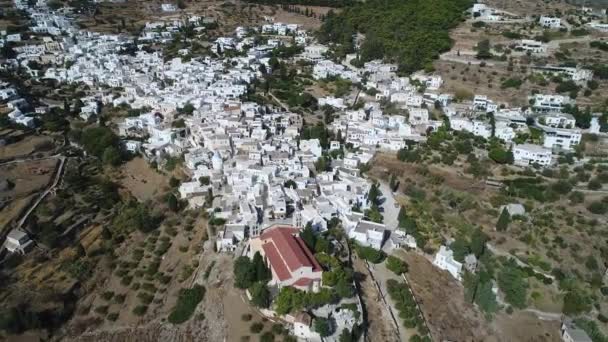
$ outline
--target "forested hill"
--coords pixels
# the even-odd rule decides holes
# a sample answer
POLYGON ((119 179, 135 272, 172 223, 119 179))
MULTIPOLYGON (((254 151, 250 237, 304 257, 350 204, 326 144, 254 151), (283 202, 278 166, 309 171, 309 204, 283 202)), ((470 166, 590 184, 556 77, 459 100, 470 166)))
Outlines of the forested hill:
POLYGON ((340 7, 349 6, 355 3, 355 0, 247 0, 247 2, 262 4, 271 5, 291 5, 314 6, 331 7, 336 8, 340 7))
POLYGON ((400 72, 409 73, 430 66, 431 62, 442 52, 449 50, 452 44, 448 31, 459 23, 464 17, 464 12, 472 6, 473 0, 367 0, 346 8, 341 13, 337 14, 329 12, 319 34, 319 40, 325 43, 332 42, 342 44, 336 54, 341 55, 353 52, 352 35, 357 32, 365 33, 366 37, 360 52, 359 61, 364 62, 382 57, 399 64, 400 72))

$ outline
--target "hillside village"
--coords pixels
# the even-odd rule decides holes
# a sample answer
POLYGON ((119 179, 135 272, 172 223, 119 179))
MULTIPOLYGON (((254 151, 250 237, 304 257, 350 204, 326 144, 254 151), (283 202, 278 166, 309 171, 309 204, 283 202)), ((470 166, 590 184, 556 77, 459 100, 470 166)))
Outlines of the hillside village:
MULTIPOLYGON (((140 156, 155 170, 182 170, 169 205, 203 213, 211 226, 213 250, 234 259, 234 281, 264 317, 282 322, 288 327, 286 337, 310 341, 341 341, 360 338, 365 302, 358 293, 352 259, 361 259, 388 296, 382 298, 402 339, 436 340, 440 337, 434 327, 429 329, 419 306, 406 306, 416 302, 406 286, 402 262, 392 255, 403 250, 419 253, 460 282, 481 271, 482 253, 471 248, 465 255, 455 257, 454 235, 428 237, 404 227, 405 206, 398 198, 401 180, 370 177, 378 154, 396 155, 400 161, 419 158, 413 155, 447 131, 473 139, 478 147, 489 141, 488 149, 471 147, 470 154, 521 170, 543 172, 571 159, 580 167, 590 159, 577 154, 589 135, 606 139, 608 114, 589 110, 586 124, 581 125, 581 112, 573 112, 578 96, 550 91, 530 93, 516 105, 483 93, 467 94, 446 90, 447 76, 431 71, 403 75, 398 64, 376 59, 361 63, 357 53, 348 54, 341 60, 334 58, 334 44, 321 44, 314 34, 295 24, 281 23, 268 16, 260 27, 238 27, 231 36, 220 36, 202 46, 191 42, 219 24, 214 19, 184 13, 178 18, 147 22, 139 36, 99 33, 76 27, 72 8, 51 6, 50 1, 14 0, 14 6, 32 19, 25 33, 0 32, 3 62, 0 71, 28 75, 34 82, 84 89, 77 99, 49 102, 26 96, 14 81, 0 84, 0 98, 7 108, 8 125, 35 130, 43 127, 51 114, 61 109, 76 110, 75 125, 67 135, 70 145, 115 166, 124 155, 140 156), (89 127, 109 127, 119 138, 118 147, 104 146, 96 153, 84 138, 89 127), (338 87, 346 83, 346 92, 315 90, 310 89, 320 84, 338 87), (388 256, 385 266, 395 273, 385 278, 376 267, 388 256), (293 92, 283 84, 303 90, 293 92)), ((593 70, 581 66, 546 65, 535 67, 534 73, 574 84, 575 89, 589 87, 597 78, 593 70)), ((22 227, 10 229, 3 247, 10 253, 28 254, 36 240, 22 227)), ((466 15, 481 22, 518 22, 523 18, 477 3, 466 15)), ((566 341, 589 341, 587 334, 564 316, 562 327, 554 332, 566 341)), ((546 42, 521 38, 515 50, 530 55, 547 53, 546 42)), ((509 203, 499 207, 499 222, 527 215, 523 203, 509 203)), ((549 13, 538 18, 539 26, 558 30, 566 24, 549 13)), ((604 33, 606 13, 581 9, 598 17, 585 26, 604 33)), ((493 301, 503 300, 506 291, 493 278, 489 288, 493 301)), ((173 3, 162 4, 160 11, 170 13, 182 11, 173 3)), ((594 212, 605 225, 606 203, 594 212)), ((484 183, 495 182, 486 174, 484 183)), ((605 260, 598 268, 606 271, 605 260)), ((599 156, 597 164, 606 164, 599 156)))

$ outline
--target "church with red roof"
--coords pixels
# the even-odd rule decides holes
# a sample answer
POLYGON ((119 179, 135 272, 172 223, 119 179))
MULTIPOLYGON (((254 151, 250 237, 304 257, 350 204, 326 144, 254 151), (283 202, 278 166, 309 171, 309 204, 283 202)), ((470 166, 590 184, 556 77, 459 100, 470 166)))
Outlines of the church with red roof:
POLYGON ((272 275, 272 283, 280 287, 289 286, 305 291, 309 291, 318 292, 321 286, 322 276, 322 268, 310 250, 305 243, 299 236, 300 229, 288 226, 278 226, 267 229, 258 237, 250 241, 252 255, 259 251, 263 257, 271 271, 272 275))

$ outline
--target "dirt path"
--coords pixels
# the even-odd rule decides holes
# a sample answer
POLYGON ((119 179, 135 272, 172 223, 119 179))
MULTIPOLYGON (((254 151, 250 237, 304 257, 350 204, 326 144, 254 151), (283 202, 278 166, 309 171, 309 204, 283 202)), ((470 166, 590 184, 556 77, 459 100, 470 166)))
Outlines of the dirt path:
POLYGON ((27 220, 29 216, 36 208, 42 201, 60 182, 63 175, 64 168, 66 157, 59 157, 59 164, 52 183, 39 197, 30 207, 23 216, 18 222, 17 228, 21 228, 27 220))
POLYGON ((395 328, 392 323, 392 319, 381 303, 382 301, 374 284, 362 260, 355 258, 353 260, 353 265, 355 272, 364 276, 363 280, 360 281, 361 294, 367 311, 368 335, 371 341, 383 341, 388 342, 395 341, 399 341, 395 328))

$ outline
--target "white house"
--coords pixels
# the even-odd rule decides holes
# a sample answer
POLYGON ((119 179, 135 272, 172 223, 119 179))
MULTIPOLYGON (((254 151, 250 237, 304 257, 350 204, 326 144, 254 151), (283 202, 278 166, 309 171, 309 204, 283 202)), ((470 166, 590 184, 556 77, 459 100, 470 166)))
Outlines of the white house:
POLYGON ((322 147, 321 147, 319 139, 310 139, 308 140, 300 140, 299 146, 301 151, 306 152, 308 152, 312 154, 316 157, 321 157, 322 153, 322 147))
POLYGON ((558 95, 537 94, 528 98, 532 101, 532 106, 535 110, 543 112, 558 112, 562 110, 563 106, 568 104, 572 104, 574 102, 568 96, 558 95))
POLYGON ((548 65, 544 65, 542 66, 532 66, 531 69, 545 74, 553 75, 564 76, 572 80, 578 84, 583 84, 593 79, 593 71, 589 69, 582 68, 578 66, 576 67, 571 67, 548 65))
POLYGON ((164 12, 174 12, 178 10, 177 6, 173 4, 167 3, 163 3, 165 4, 161 4, 161 10, 164 12))
POLYGON ((562 341, 567 342, 591 342, 593 341, 588 335, 585 331, 577 327, 570 319, 567 319, 562 322, 561 329, 561 335, 562 341))
POLYGON ((18 253, 25 254, 32 247, 33 242, 25 232, 17 229, 14 229, 9 232, 5 241, 5 247, 9 252, 14 253, 18 253))
POLYGON ((512 150, 515 165, 524 166, 530 166, 536 164, 542 166, 550 166, 552 159, 552 153, 550 149, 545 148, 541 146, 530 144, 520 144, 514 146, 512 150))
POLYGON ((409 123, 413 125, 426 124, 427 124, 429 120, 429 116, 428 109, 424 108, 413 108, 409 109, 409 123))
POLYGON ((32 117, 24 115, 19 109, 14 110, 8 114, 9 120, 17 124, 25 126, 29 128, 34 128, 35 126, 35 119, 32 117))
POLYGON ((313 61, 317 61, 323 59, 328 51, 329 50, 327 46, 322 45, 318 44, 314 44, 312 45, 307 46, 304 48, 303 57, 306 59, 313 61))
POLYGON ((381 249, 383 244, 387 237, 387 233, 385 225, 383 224, 365 220, 361 220, 354 229, 349 232, 349 238, 355 239, 359 243, 364 246, 368 246, 377 249, 381 249))
POLYGON ((546 129, 544 133, 544 137, 543 146, 552 149, 571 150, 580 143, 582 135, 578 130, 551 129, 546 129))
POLYGON ((539 117, 539 123, 543 125, 548 126, 555 128, 567 128, 569 129, 575 127, 575 120, 573 116, 569 114, 561 113, 553 113, 549 114, 539 117))
POLYGON ((534 54, 543 54, 547 52, 547 49, 546 44, 540 41, 533 40, 527 39, 522 39, 516 47, 525 51, 529 51, 534 54))
POLYGON ((311 315, 305 312, 301 312, 296 314, 294 318, 294 335, 298 340, 315 342, 322 341, 321 336, 314 329, 312 325, 313 321, 311 315))
POLYGON ((245 236, 246 226, 243 224, 226 224, 223 230, 217 232, 216 248, 218 252, 224 252, 228 251, 233 252, 237 247, 238 243, 244 240, 245 236))
POLYGON ((559 29, 561 25, 561 20, 560 18, 545 16, 541 16, 539 20, 539 24, 543 27, 548 28, 559 29))
POLYGON ((459 280, 461 280, 462 263, 458 262, 459 261, 454 260, 453 255, 453 251, 452 251, 444 246, 441 246, 439 251, 436 255, 433 264, 443 270, 447 271, 454 277, 459 280))

